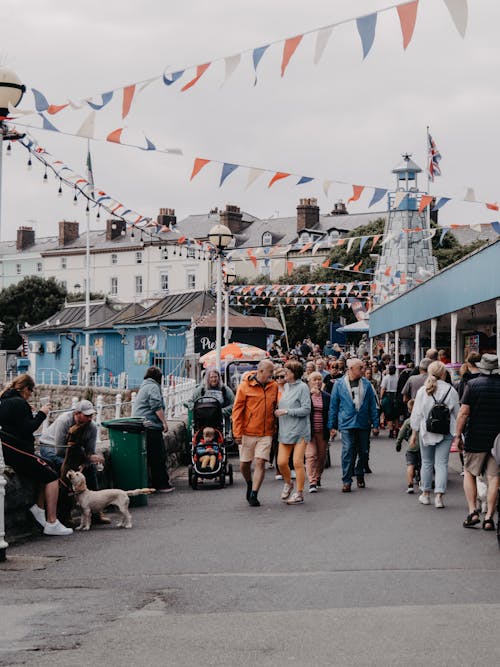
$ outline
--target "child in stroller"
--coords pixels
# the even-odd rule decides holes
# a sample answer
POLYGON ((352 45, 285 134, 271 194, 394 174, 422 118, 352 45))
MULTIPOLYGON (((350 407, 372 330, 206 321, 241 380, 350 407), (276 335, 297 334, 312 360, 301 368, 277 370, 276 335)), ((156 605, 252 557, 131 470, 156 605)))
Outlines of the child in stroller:
POLYGON ((225 477, 229 475, 229 483, 233 484, 233 476, 232 465, 228 463, 224 437, 222 411, 220 404, 217 400, 211 397, 200 397, 195 403, 193 409, 193 434, 191 452, 191 464, 188 469, 190 487, 194 489, 206 479, 218 481, 220 489, 225 485, 225 477))
POLYGON ((200 469, 209 472, 213 472, 215 469, 219 448, 216 438, 216 433, 213 427, 208 426, 203 429, 203 436, 196 447, 196 454, 198 457, 200 469))

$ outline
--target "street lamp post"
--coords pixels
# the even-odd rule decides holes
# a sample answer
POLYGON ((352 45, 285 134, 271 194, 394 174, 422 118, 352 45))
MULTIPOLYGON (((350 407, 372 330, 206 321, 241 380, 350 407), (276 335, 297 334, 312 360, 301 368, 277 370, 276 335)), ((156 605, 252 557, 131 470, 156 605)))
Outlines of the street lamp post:
POLYGON ((217 274, 216 291, 216 368, 220 373, 221 367, 221 354, 222 332, 222 284, 223 280, 222 273, 222 263, 224 251, 229 245, 233 239, 233 235, 230 229, 226 226, 219 223, 212 228, 209 233, 208 239, 215 249, 217 253, 216 270, 217 274))
MULTIPOLYGON (((18 105, 25 91, 25 86, 20 81, 16 74, 4 67, 0 67, 0 239, 1 237, 1 201, 2 177, 3 140, 16 140, 24 136, 10 130, 4 120, 8 115, 9 111, 9 107, 14 107, 18 105)), ((5 540, 5 515, 4 517, 6 479, 4 475, 5 465, 2 448, 0 444, 0 562, 5 561, 8 544, 5 540)))
POLYGON ((17 75, 11 70, 0 66, 0 240, 1 236, 2 176, 3 146, 3 141, 19 140, 25 136, 15 131, 10 130, 4 120, 9 115, 9 108, 17 106, 20 102, 25 91, 25 87, 21 82, 17 75))
POLYGON ((225 288, 225 301, 224 324, 224 344, 228 345, 230 336, 229 323, 229 310, 230 292, 230 288, 231 284, 235 281, 236 276, 234 272, 234 268, 226 266, 226 269, 224 277, 225 288))

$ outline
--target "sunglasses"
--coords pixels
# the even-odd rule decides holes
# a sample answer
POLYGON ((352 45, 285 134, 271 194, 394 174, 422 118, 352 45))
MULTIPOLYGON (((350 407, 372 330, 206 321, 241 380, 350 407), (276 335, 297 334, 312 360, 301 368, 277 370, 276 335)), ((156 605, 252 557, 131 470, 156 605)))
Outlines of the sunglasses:
POLYGON ((285 379, 286 376, 283 374, 279 374, 281 375, 277 375, 273 378, 276 379, 285 379))

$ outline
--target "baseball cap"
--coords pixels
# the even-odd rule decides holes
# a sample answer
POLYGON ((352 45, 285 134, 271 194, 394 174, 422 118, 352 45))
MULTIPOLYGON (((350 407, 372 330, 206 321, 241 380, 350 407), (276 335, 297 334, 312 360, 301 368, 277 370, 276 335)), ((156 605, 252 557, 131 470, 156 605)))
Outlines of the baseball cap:
POLYGON ((74 408, 74 412, 80 412, 83 414, 88 416, 97 413, 91 401, 86 400, 82 400, 76 404, 74 408))

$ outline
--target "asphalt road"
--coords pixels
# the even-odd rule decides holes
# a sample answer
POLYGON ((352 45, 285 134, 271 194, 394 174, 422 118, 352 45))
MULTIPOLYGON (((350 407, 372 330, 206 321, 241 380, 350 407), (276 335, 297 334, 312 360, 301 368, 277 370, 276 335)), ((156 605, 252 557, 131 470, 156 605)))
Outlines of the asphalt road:
POLYGON ((127 531, 104 526, 66 538, 40 537, 9 549, 9 561, 0 567, 0 665, 60 666, 225 665, 231 666, 307 664, 322 665, 498 665, 500 661, 500 554, 495 535, 478 529, 466 531, 461 525, 466 512, 460 478, 453 458, 445 510, 424 507, 406 493, 404 454, 395 453, 393 440, 373 440, 371 462, 374 473, 366 476, 367 489, 341 494, 338 443, 333 446, 334 467, 325 472, 323 489, 316 495, 307 494, 303 506, 287 506, 279 501, 281 486, 270 470, 260 494, 261 508, 250 508, 245 501, 243 480, 236 474, 234 487, 188 489, 186 471, 181 471, 174 494, 151 497, 148 508, 133 509, 134 528, 127 531))

